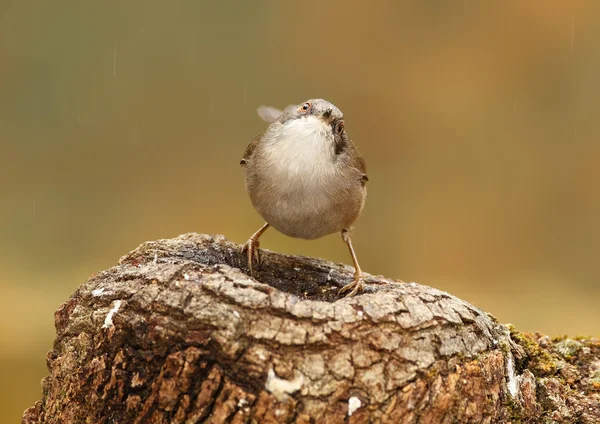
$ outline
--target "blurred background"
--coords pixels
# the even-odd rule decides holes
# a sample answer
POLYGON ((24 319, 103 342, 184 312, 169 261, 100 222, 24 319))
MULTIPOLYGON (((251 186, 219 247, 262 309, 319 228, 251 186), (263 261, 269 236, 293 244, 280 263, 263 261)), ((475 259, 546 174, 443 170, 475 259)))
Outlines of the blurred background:
MULTIPOLYGON (((600 139, 600 3, 592 1, 329 1, 325 2, 203 1, 4 1, 0 3, 0 376, 0 422, 18 422, 24 409, 41 397, 40 381, 46 373, 45 358, 54 338, 53 313, 90 274, 115 265, 119 257, 146 240, 173 237, 186 232, 219 233, 243 243, 262 223, 246 195, 239 161, 249 141, 266 128, 254 111, 261 103, 282 107, 314 97, 328 98, 345 112, 347 130, 367 160, 370 180, 367 204, 353 234, 362 268, 368 272, 434 286, 467 300, 520 329, 556 335, 600 335, 600 139)), ((275 251, 311 255, 351 264, 351 260, 338 234, 316 241, 299 241, 268 230, 261 246, 275 251)))

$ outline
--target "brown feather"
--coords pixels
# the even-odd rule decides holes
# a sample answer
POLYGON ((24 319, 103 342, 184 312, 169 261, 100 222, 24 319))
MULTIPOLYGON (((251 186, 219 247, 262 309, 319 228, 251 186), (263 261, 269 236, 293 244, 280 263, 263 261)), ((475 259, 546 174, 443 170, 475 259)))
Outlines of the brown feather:
POLYGON ((256 136, 249 144, 246 149, 242 159, 241 158, 240 165, 245 165, 246 163, 251 157, 261 139, 263 135, 264 134, 259 134, 261 135, 256 136))
POLYGON ((348 157, 348 164, 353 167, 360 171, 361 175, 361 180, 364 185, 369 179, 367 175, 367 170, 366 163, 355 145, 349 139, 347 148, 348 152, 347 159, 348 157))

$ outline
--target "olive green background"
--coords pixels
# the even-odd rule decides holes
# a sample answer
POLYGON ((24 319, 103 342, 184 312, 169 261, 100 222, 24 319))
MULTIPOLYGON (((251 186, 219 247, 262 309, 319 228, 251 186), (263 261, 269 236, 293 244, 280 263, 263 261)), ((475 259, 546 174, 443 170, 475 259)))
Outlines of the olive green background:
MULTIPOLYGON (((0 422, 18 422, 23 410, 41 396, 40 381, 46 373, 45 358, 54 338, 53 311, 90 275, 115 264, 119 257, 144 241, 190 232, 219 233, 241 243, 263 223, 245 195, 242 169, 237 165, 248 142, 266 128, 254 111, 259 104, 284 106, 313 97, 327 98, 345 112, 346 129, 366 158, 370 176, 368 201, 355 230, 355 246, 364 271, 427 284, 452 293, 523 329, 551 334, 596 335, 600 334, 600 192, 600 19, 598 3, 591 1, 283 1, 1 1, 0 9, 0 422)), ((270 230, 264 235, 262 246, 276 251, 310 255, 352 263, 338 234, 310 242, 291 239, 270 230)))

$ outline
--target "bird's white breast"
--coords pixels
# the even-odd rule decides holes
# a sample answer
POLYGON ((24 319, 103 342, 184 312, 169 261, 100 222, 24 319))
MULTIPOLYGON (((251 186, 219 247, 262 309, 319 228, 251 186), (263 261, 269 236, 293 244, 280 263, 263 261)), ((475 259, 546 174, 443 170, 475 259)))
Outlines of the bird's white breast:
POLYGON ((309 116, 289 121, 283 124, 273 124, 265 135, 254 157, 255 162, 251 172, 247 174, 247 187, 254 206, 264 219, 276 229, 288 236, 309 239, 318 238, 341 230, 349 226, 360 212, 364 195, 364 190, 356 176, 356 190, 350 190, 354 187, 347 178, 352 178, 345 171, 335 154, 333 134, 330 126, 317 117, 309 116))
POLYGON ((271 149, 268 149, 269 161, 272 165, 273 177, 285 180, 294 187, 299 185, 304 186, 317 184, 335 170, 333 164, 334 154, 331 127, 318 118, 313 116, 293 120, 277 128, 278 134, 271 149))

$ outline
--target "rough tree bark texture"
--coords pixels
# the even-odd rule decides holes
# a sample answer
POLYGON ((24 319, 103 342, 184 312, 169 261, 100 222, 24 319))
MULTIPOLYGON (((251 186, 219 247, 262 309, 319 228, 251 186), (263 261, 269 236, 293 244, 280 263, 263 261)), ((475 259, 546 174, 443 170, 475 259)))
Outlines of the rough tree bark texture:
POLYGON ((434 288, 369 276, 372 292, 352 298, 338 299, 337 289, 352 280, 352 268, 314 259, 287 256, 263 251, 263 264, 254 280, 241 270, 247 268, 239 246, 220 236, 188 234, 177 238, 146 243, 121 259, 118 266, 91 277, 56 313, 57 340, 47 359, 50 375, 43 380, 43 398, 24 413, 23 423, 480 423, 537 422, 600 423, 600 342, 596 339, 574 340, 519 333, 462 300, 434 288))

